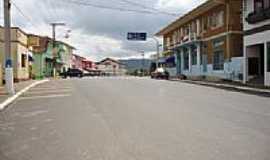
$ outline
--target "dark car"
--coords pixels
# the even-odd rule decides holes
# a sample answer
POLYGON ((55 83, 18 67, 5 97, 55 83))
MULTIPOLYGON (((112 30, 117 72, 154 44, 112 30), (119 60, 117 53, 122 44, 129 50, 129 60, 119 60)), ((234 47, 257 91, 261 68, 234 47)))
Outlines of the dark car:
POLYGON ((70 77, 77 77, 82 78, 84 75, 83 71, 82 71, 79 69, 67 69, 69 70, 63 73, 62 72, 62 76, 65 78, 70 77))
POLYGON ((164 79, 168 80, 170 76, 168 71, 167 71, 163 68, 158 68, 153 72, 151 74, 151 78, 156 79, 164 79))

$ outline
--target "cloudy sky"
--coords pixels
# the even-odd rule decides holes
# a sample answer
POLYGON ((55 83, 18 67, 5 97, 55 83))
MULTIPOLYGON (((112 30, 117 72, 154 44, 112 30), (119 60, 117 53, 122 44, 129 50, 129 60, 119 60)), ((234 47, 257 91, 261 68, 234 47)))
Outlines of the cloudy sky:
MULTIPOLYGON (((149 37, 178 17, 173 14, 176 14, 179 16, 205 1, 206 0, 119 0, 12 0, 13 4, 12 11, 12 25, 21 27, 25 32, 49 36, 51 35, 51 28, 49 24, 52 22, 65 22, 66 26, 57 28, 57 37, 58 39, 69 43, 77 48, 76 53, 94 60, 99 60, 105 57, 113 57, 117 58, 136 57, 140 56, 143 50, 148 55, 155 51, 155 42, 149 38, 147 42, 133 42, 125 40, 127 32, 147 32, 149 37), (64 38, 69 29, 71 30, 69 38, 64 38)), ((0 20, 0 24, 3 25, 3 0, 0 0, 1 5, 0 20)))

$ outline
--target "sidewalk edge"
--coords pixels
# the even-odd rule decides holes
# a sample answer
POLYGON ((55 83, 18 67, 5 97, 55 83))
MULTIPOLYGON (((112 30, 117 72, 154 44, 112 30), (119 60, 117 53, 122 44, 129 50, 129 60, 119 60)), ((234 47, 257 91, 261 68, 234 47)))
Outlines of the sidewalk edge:
POLYGON ((46 80, 37 81, 31 84, 20 91, 18 92, 14 95, 8 98, 3 102, 0 104, 0 111, 2 111, 15 100, 19 97, 24 93, 26 92, 33 87, 37 86, 38 85, 49 81, 48 79, 44 79, 46 80))
POLYGON ((270 97, 270 92, 268 90, 256 89, 251 88, 247 87, 236 86, 232 86, 220 84, 206 83, 190 81, 191 80, 170 80, 173 81, 178 81, 184 83, 196 85, 199 85, 209 87, 221 89, 232 91, 240 92, 248 94, 260 96, 265 97, 270 97))

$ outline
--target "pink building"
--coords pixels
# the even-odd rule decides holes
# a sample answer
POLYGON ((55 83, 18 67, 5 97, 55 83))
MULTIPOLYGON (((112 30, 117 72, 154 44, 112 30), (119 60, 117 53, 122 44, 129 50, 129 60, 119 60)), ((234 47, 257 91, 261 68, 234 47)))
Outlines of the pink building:
POLYGON ((83 57, 75 54, 73 54, 72 59, 72 68, 74 68, 78 69, 83 70, 84 64, 83 66, 84 62, 82 61, 87 60, 83 57))
POLYGON ((95 66, 94 67, 94 62, 86 59, 85 58, 82 62, 82 68, 85 70, 90 70, 94 68, 95 66))

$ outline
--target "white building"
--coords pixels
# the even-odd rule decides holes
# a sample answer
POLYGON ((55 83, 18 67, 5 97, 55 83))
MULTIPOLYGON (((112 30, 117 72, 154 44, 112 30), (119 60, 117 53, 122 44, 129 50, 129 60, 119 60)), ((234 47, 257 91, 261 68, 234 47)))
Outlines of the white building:
POLYGON ((270 0, 243 0, 243 6, 244 13, 243 11, 244 34, 244 83, 251 83, 262 84, 270 87, 270 0))
POLYGON ((118 76, 125 75, 127 71, 124 66, 123 64, 122 64, 118 61, 111 58, 107 58, 97 63, 97 69, 106 74, 107 75, 114 76, 118 76))

